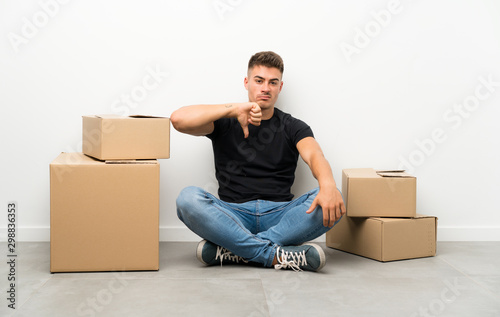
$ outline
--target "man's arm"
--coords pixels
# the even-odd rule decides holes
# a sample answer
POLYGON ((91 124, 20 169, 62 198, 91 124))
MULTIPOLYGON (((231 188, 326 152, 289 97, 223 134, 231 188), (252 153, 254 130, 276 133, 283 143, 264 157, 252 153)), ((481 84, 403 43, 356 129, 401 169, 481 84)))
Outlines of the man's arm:
POLYGON ((331 168, 322 151, 317 141, 312 137, 307 137, 297 142, 297 148, 302 158, 310 168, 314 177, 318 180, 319 186, 319 192, 307 212, 310 213, 314 211, 316 207, 321 206, 323 213, 323 225, 326 227, 332 227, 335 222, 346 212, 343 200, 334 180, 331 168))
POLYGON ((197 136, 201 136, 209 134, 213 132, 214 128, 213 122, 222 118, 237 118, 245 134, 245 138, 248 137, 248 124, 260 125, 262 113, 258 103, 248 102, 246 103, 234 103, 214 105, 196 105, 183 107, 173 112, 170 117, 173 127, 180 132, 197 136))

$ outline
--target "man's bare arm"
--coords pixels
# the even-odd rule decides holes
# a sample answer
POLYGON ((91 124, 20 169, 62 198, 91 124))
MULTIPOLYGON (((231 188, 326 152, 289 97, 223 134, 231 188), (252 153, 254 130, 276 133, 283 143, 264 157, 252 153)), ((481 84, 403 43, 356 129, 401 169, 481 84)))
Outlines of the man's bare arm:
POLYGON ((180 132, 198 136, 206 135, 212 133, 214 128, 213 122, 222 118, 237 118, 243 130, 246 138, 248 135, 248 124, 260 125, 261 117, 261 110, 257 103, 248 102, 246 103, 233 103, 213 105, 195 105, 182 107, 172 113, 170 118, 174 128, 180 132))
POLYGON ((297 147, 301 156, 310 168, 314 177, 318 180, 319 186, 319 192, 307 212, 310 213, 314 211, 316 207, 321 206, 323 211, 323 225, 326 227, 330 227, 346 212, 343 200, 334 180, 331 168, 316 140, 312 137, 307 137, 297 143, 297 147))

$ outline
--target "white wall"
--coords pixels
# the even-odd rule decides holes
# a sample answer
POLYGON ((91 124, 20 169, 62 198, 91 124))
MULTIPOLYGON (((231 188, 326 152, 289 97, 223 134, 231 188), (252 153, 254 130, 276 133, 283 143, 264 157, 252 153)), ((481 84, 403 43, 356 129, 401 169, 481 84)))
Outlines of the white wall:
MULTIPOLYGON (((0 240, 6 239, 7 201, 19 202, 20 240, 48 241, 49 237, 49 164, 60 152, 81 150, 81 115, 102 113, 168 115, 182 105, 247 101, 243 84, 248 58, 259 50, 275 50, 285 59, 284 87, 277 106, 310 124, 334 170, 334 175, 340 187, 342 169, 357 167, 396 168, 403 166, 418 177, 418 212, 439 216, 439 240, 500 240, 500 146, 498 125, 500 94, 500 5, 495 0, 391 1, 289 1, 200 0, 196 1, 59 1, 53 0, 21 1, 0 1, 0 29, 1 177, 0 240), (157 72, 156 87, 148 91, 143 88, 142 80, 152 72, 157 72), (120 103, 121 98, 136 93, 137 104, 120 103)), ((161 240, 197 240, 175 216, 175 198, 183 187, 194 184, 216 191, 209 139, 181 135, 172 128, 170 160, 161 160, 161 240)), ((299 194, 317 185, 302 162, 293 192, 299 194)))

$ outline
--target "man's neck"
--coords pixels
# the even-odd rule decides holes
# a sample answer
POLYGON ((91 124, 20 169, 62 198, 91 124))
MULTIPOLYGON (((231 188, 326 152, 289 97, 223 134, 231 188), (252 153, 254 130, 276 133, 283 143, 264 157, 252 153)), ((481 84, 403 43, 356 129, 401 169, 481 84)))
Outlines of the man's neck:
POLYGON ((267 109, 263 109, 262 112, 262 120, 267 120, 271 119, 274 113, 274 106, 267 109))

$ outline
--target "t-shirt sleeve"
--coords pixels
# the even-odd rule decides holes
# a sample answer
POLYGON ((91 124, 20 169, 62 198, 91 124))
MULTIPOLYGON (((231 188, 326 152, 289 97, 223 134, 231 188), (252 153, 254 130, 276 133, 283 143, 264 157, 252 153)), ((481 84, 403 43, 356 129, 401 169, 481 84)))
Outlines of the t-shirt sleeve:
POLYGON ((314 137, 313 131, 312 130, 309 125, 308 125, 304 122, 301 120, 294 118, 293 118, 291 123, 289 126, 289 134, 293 143, 296 145, 299 141, 307 137, 314 137))

